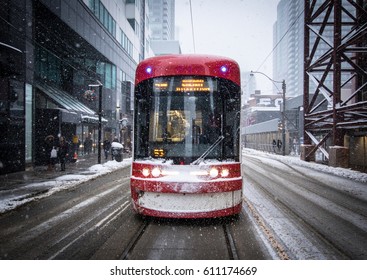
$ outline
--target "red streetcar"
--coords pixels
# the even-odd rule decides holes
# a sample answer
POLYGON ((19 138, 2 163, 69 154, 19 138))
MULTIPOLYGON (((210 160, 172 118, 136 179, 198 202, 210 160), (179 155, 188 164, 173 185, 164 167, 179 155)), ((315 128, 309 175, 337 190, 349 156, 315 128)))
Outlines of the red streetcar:
POLYGON ((146 59, 137 66, 134 97, 134 141, 131 184, 131 192, 134 209, 140 214, 150 216, 184 218, 204 218, 225 216, 238 214, 241 210, 242 200, 242 184, 240 142, 240 114, 241 98, 239 66, 235 61, 224 57, 201 55, 168 55, 146 59))

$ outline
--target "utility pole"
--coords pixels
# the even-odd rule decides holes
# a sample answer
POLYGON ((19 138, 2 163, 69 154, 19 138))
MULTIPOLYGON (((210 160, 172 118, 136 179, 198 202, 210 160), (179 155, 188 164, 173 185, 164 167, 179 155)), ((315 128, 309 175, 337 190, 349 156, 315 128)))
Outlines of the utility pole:
POLYGON ((98 164, 101 164, 101 150, 102 132, 102 92, 103 84, 98 80, 97 79, 98 84, 90 84, 89 87, 98 87, 99 89, 99 98, 98 103, 99 101, 98 112, 98 164))
POLYGON ((281 116, 282 130, 282 155, 285 156, 286 137, 285 120, 285 112, 286 106, 285 108, 286 92, 286 84, 285 80, 281 81, 276 81, 272 79, 267 75, 264 73, 257 71, 251 71, 251 74, 249 75, 252 75, 256 73, 260 74, 264 76, 272 82, 275 86, 277 89, 276 83, 281 83, 282 85, 282 108, 281 116))

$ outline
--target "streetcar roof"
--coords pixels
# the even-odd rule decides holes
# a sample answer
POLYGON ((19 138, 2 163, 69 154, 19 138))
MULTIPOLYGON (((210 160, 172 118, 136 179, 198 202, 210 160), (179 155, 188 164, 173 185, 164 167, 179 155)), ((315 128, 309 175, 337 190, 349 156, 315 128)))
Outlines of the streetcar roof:
POLYGON ((155 77, 168 76, 188 75, 207 76, 211 76, 228 79, 239 85, 240 85, 240 70, 236 61, 225 57, 209 55, 203 55, 189 54, 185 55, 182 54, 178 55, 165 55, 149 58, 144 60, 138 64, 136 71, 135 84, 137 84, 144 80, 155 77))

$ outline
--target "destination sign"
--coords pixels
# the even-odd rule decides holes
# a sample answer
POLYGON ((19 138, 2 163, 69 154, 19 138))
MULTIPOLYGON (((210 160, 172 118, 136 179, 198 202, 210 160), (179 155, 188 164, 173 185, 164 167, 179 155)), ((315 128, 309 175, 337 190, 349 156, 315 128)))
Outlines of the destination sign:
POLYGON ((181 81, 181 86, 176 87, 176 91, 182 92, 187 91, 210 91, 210 87, 205 83, 204 79, 185 79, 181 81))
POLYGON ((208 92, 216 90, 216 81, 209 78, 181 78, 176 77, 172 78, 159 78, 154 81, 154 92, 168 91, 183 92, 208 92))
POLYGON ((168 85, 168 83, 166 82, 158 82, 154 83, 155 90, 156 89, 163 89, 163 90, 167 89, 168 85))

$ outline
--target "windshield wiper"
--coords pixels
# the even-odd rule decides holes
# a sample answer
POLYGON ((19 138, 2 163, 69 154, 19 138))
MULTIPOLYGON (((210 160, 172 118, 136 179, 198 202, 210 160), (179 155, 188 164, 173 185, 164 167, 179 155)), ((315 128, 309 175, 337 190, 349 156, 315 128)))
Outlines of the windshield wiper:
POLYGON ((216 147, 225 137, 222 135, 220 136, 219 136, 217 140, 203 153, 200 157, 191 163, 191 165, 197 165, 201 163, 216 147))

